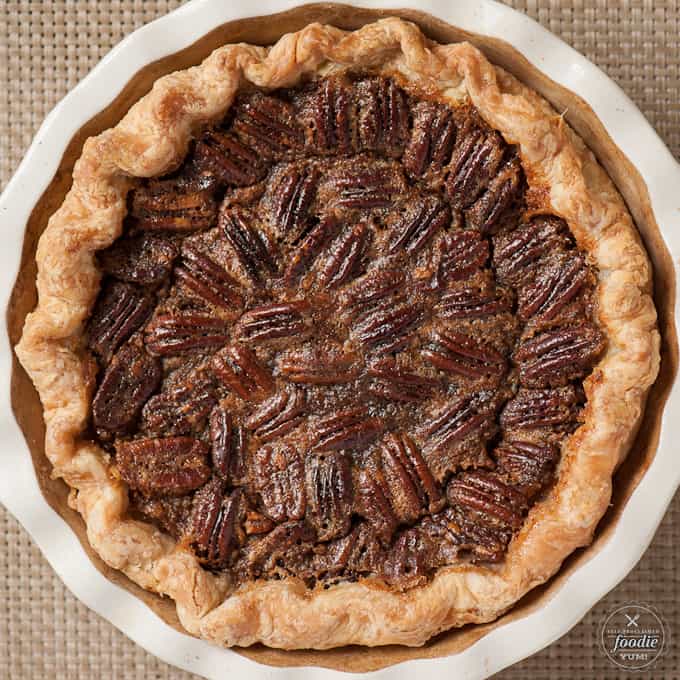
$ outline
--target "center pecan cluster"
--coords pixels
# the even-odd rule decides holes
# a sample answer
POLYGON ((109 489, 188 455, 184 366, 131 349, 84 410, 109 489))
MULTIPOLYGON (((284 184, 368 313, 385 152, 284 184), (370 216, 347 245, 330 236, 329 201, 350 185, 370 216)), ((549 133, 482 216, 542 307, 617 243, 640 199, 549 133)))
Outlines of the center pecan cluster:
POLYGON ((105 278, 88 326, 88 344, 100 367, 92 407, 93 436, 111 453, 117 474, 130 488, 131 512, 161 525, 211 569, 229 569, 240 579, 299 577, 310 585, 373 576, 401 589, 424 583, 438 568, 465 560, 498 561, 532 503, 551 481, 563 438, 577 427, 584 399, 581 383, 603 349, 603 337, 592 317, 595 272, 559 217, 526 212, 524 177, 518 152, 471 109, 418 98, 387 77, 345 74, 322 79, 289 91, 243 93, 222 123, 201 133, 181 166, 167 177, 140 182, 131 193, 123 237, 97 256, 105 278))

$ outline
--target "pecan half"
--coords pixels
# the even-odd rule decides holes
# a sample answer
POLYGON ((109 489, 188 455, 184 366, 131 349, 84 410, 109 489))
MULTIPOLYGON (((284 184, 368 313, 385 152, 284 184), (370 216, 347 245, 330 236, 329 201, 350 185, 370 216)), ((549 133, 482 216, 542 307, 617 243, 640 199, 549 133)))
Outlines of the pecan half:
POLYGON ((354 511, 366 519, 379 541, 384 545, 389 545, 398 525, 399 521, 395 514, 389 499, 389 489, 379 466, 372 462, 366 467, 355 470, 354 480, 355 502, 354 511))
POLYGON ((180 265, 175 268, 175 275, 186 288, 209 303, 228 310, 239 307, 243 304, 243 298, 236 289, 239 285, 234 278, 228 274, 225 269, 195 246, 185 241, 182 246, 182 260, 180 265))
POLYGON ((247 536, 268 533, 276 526, 271 520, 261 513, 254 511, 248 511, 246 514, 246 518, 244 524, 244 530, 247 536))
POLYGON ((180 177, 169 179, 152 179, 132 191, 131 208, 130 213, 136 220, 137 225, 140 229, 152 231, 166 231, 183 233, 211 228, 216 218, 216 206, 211 186, 202 178, 180 177))
POLYGON ((416 403, 426 400, 431 396, 439 384, 437 380, 429 378, 413 373, 406 372, 399 369, 394 361, 384 360, 370 367, 368 371, 370 378, 367 390, 376 396, 391 400, 416 403))
POLYGON ((131 344, 125 344, 114 356, 103 377, 92 402, 92 413, 94 426, 110 432, 122 432, 132 425, 137 418, 144 404, 160 383, 162 375, 160 361, 150 355, 141 347, 131 344))
POLYGON ((237 186, 249 186, 259 181, 266 175, 267 167, 261 155, 234 135, 217 129, 213 129, 205 132, 197 142, 193 161, 198 170, 213 177, 221 183, 237 186))
POLYGON ((228 333, 223 320, 210 316, 198 314, 186 313, 182 314, 159 314, 147 327, 145 331, 145 342, 148 350, 153 354, 161 356, 170 356, 205 350, 222 346, 228 341, 228 333))
POLYGON ((481 285, 466 285, 445 289, 437 305, 437 312, 440 317, 446 319, 465 319, 482 318, 509 311, 511 306, 511 299, 508 292, 493 285, 485 283, 481 285))
POLYGON ((571 384, 567 386, 553 389, 541 389, 535 390, 521 388, 515 397, 507 403, 501 414, 500 420, 502 427, 510 429, 536 429, 540 428, 571 429, 575 427, 581 400, 575 388, 571 384))
POLYGON ((292 386, 279 392, 261 404, 245 422, 246 427, 250 430, 263 442, 267 442, 277 438, 297 427, 303 419, 307 412, 306 394, 301 390, 292 386))
POLYGON ((266 191, 262 201, 270 217, 270 221, 277 236, 290 243, 294 243, 304 236, 309 229, 310 209, 315 196, 320 174, 318 169, 313 165, 290 164, 277 169, 269 178, 266 191))
POLYGON ((440 453, 447 449, 451 449, 457 443, 462 442, 469 436, 484 439, 488 438, 494 431, 495 402, 487 392, 479 392, 459 398, 446 406, 425 424, 421 432, 421 436, 425 441, 424 450, 429 463, 432 464, 433 454, 440 453))
POLYGON ((324 265, 320 270, 318 278, 321 285, 327 288, 335 288, 340 286, 357 275, 362 267, 362 263, 373 233, 366 224, 362 222, 355 225, 342 234, 330 245, 328 255, 324 265))
POLYGON ((375 307, 378 302, 401 291, 406 281, 406 277, 403 271, 392 269, 376 269, 366 273, 344 289, 341 299, 341 306, 352 315, 361 314, 375 307))
POLYGON ((470 554, 471 561, 475 563, 482 562, 498 562, 503 559, 512 536, 512 530, 499 523, 495 524, 486 524, 470 517, 470 512, 466 509, 455 508, 451 513, 454 518, 456 532, 460 550, 470 554))
POLYGON ((446 189, 452 206, 459 208, 465 208, 473 204, 494 178, 501 164, 505 149, 505 145, 499 134, 494 131, 484 132, 473 122, 468 119, 462 126, 459 131, 449 167, 449 172, 446 183, 446 189))
POLYGON ((467 278, 484 267, 489 257, 489 245, 487 240, 482 239, 476 231, 465 230, 467 231, 458 231, 451 234, 446 234, 440 243, 440 255, 438 273, 439 281, 443 283, 450 281, 459 281, 467 278))
POLYGON ((366 409, 359 407, 337 412, 320 420, 316 428, 317 435, 312 450, 318 452, 363 448, 377 437, 383 429, 383 423, 379 418, 370 417, 366 409))
POLYGON ((139 491, 145 495, 182 495, 200 487, 206 482, 210 474, 210 469, 207 463, 207 446, 201 441, 188 437, 168 437, 116 442, 116 466, 121 477, 130 487, 139 491))
POLYGON ((279 578, 298 573, 306 567, 310 561, 315 535, 314 530, 304 522, 287 522, 275 527, 269 534, 248 542, 243 556, 237 568, 250 580, 260 577, 279 578))
POLYGON ((470 226, 478 230, 484 235, 496 233, 502 225, 502 219, 512 205, 517 202, 522 188, 522 172, 520 162, 516 158, 504 165, 489 183, 487 189, 465 213, 466 223, 470 226))
POLYGON ((325 551, 317 553, 314 562, 314 568, 318 578, 337 577, 344 574, 349 575, 375 573, 380 571, 384 558, 384 554, 380 543, 373 528, 367 522, 359 522, 348 535, 334 540, 327 544, 325 551))
POLYGON ((289 104, 275 97, 262 94, 258 92, 251 95, 237 103, 232 126, 233 131, 263 158, 269 160, 273 160, 288 156, 293 152, 302 148, 304 144, 304 134, 296 119, 293 107, 289 104))
POLYGON ((429 195, 410 202, 403 215, 392 228, 393 236, 389 248, 389 252, 394 253, 404 248, 409 253, 416 253, 425 246, 437 232, 446 228, 450 223, 451 219, 450 210, 443 201, 435 195, 429 195))
POLYGON ((521 289, 518 299, 518 316, 525 321, 536 316, 545 322, 555 319, 564 307, 577 297, 587 283, 589 271, 580 255, 557 260, 550 265, 540 269, 532 283, 521 289))
POLYGON ((368 210, 376 208, 385 208, 391 206, 399 195, 405 191, 406 185, 402 170, 398 164, 361 158, 339 162, 330 173, 325 183, 324 191, 320 193, 321 202, 339 209, 347 209, 368 210))
POLYGON ((211 363, 212 369, 218 378, 233 392, 245 401, 258 400, 264 398, 273 390, 274 384, 273 379, 269 371, 260 364, 252 351, 241 345, 232 345, 222 349, 214 356, 211 363))
POLYGON ((352 90, 339 78, 330 77, 323 80, 312 97, 306 113, 311 129, 311 145, 316 152, 323 153, 335 152, 344 154, 354 150, 352 124, 354 109, 352 90))
POLYGON ((396 516, 401 522, 410 523, 414 521, 425 511, 432 513, 441 510, 444 500, 440 490, 427 464, 414 442, 406 435, 397 436, 390 433, 380 444, 380 455, 390 502, 396 516))
POLYGON ((353 325, 351 331, 352 336, 365 350, 378 350, 383 353, 394 352, 404 347, 408 342, 417 325, 421 320, 423 315, 422 310, 415 302, 409 302, 402 296, 385 299, 359 318, 353 325))
POLYGON ((527 499, 520 491, 506 484, 495 473, 483 471, 466 471, 455 477, 449 483, 447 489, 447 496, 451 505, 472 513, 486 524, 499 524, 515 530, 521 526, 527 506, 527 499))
POLYGON ((245 513, 245 501, 243 489, 236 489, 229 495, 225 495, 223 486, 220 480, 215 479, 196 494, 192 515, 190 533, 193 539, 192 544, 195 552, 204 563, 213 568, 222 568, 228 565, 237 549, 243 542, 245 537, 242 525, 245 513))
POLYGON ((291 446, 284 444, 275 448, 269 445, 260 448, 254 453, 249 473, 253 489, 258 493, 264 513, 276 523, 301 519, 305 516, 306 504, 304 466, 298 451, 291 446))
POLYGON ((263 233, 251 224, 252 216, 242 209, 234 208, 235 209, 221 210, 219 218, 219 225, 239 262, 245 272, 253 283, 259 283, 266 273, 276 273, 276 265, 270 253, 269 245, 263 233))
POLYGON ((249 310, 241 317, 236 326, 236 333, 241 339, 250 343, 259 343, 286 337, 300 337, 306 334, 309 329, 304 315, 307 309, 306 302, 277 303, 267 304, 249 310))
POLYGON ((502 441, 493 453, 497 463, 499 473, 508 478, 509 482, 529 498, 535 495, 551 481, 560 453, 558 446, 554 444, 537 444, 520 440, 502 441))
POLYGON ((308 504, 307 515, 309 521, 316 530, 319 541, 326 541, 346 534, 350 528, 353 499, 351 471, 347 455, 339 451, 330 453, 310 454, 305 459, 305 472, 308 504))
POLYGON ((543 387, 564 385, 571 380, 585 376, 603 349, 604 339, 601 332, 592 325, 580 325, 575 327, 559 328, 547 331, 521 343, 514 356, 519 367, 520 384, 529 387, 543 387))
POLYGON ((399 590, 406 590, 426 583, 433 567, 432 563, 435 549, 427 534, 416 528, 412 528, 403 532, 397 539, 387 554, 383 566, 382 575, 391 586, 399 590))
POLYGON ((403 164, 406 170, 411 176, 419 177, 430 171, 436 172, 441 171, 450 159, 456 136, 456 128, 449 108, 440 104, 428 102, 420 102, 413 107, 413 128, 410 140, 404 152, 403 159, 403 164))
POLYGON ((497 242, 494 249, 494 261, 498 279, 512 283, 518 283, 530 272, 534 270, 537 264, 546 256, 554 257, 556 253, 564 252, 571 244, 567 224, 559 218, 548 215, 541 215, 535 217, 527 224, 521 226, 497 242))
POLYGON ((232 486, 244 483, 246 475, 246 448, 244 431, 240 424, 235 425, 229 413, 222 407, 217 404, 211 412, 209 422, 209 434, 211 446, 211 454, 213 466, 218 475, 227 480, 232 486))
POLYGON ((207 377, 200 375, 187 376, 187 382, 164 390, 147 401, 142 412, 142 426, 147 433, 155 436, 188 434, 201 431, 206 423, 208 416, 216 401, 214 386, 207 377))
POLYGON ((350 382, 358 377, 358 371, 351 356, 330 356, 317 352, 311 354, 307 352, 290 352, 280 357, 278 366, 280 373, 293 383, 320 385, 330 385, 350 382))
POLYGON ((473 516, 467 508, 463 510, 459 507, 445 509, 440 513, 423 519, 419 527, 422 532, 428 535, 436 551, 433 560, 433 564, 441 566, 454 563, 464 557, 469 557, 472 562, 499 562, 503 557, 512 534, 510 529, 499 524, 488 525, 479 521, 479 517, 473 516))
POLYGON ((399 156, 409 139, 409 121, 410 113, 408 99, 404 91, 391 80, 383 78, 368 78, 358 82, 355 87, 358 106, 358 128, 360 143, 364 149, 380 150, 388 155, 399 156))
POLYGON ((499 379, 506 371, 506 362, 503 356, 491 346, 480 342, 469 336, 449 330, 440 330, 434 333, 434 344, 422 351, 422 356, 437 368, 452 373, 471 379, 492 378, 499 379))
POLYGON ((284 274, 284 281, 289 285, 293 284, 308 271, 317 258, 326 250, 332 240, 337 234, 341 225, 340 221, 333 216, 327 216, 322 219, 320 223, 313 227, 302 240, 294 251, 289 254, 289 263, 284 274))
POLYGON ((150 286, 159 284, 169 277, 173 263, 178 254, 177 248, 168 238, 158 235, 145 233, 136 237, 119 239, 110 247, 97 253, 98 259, 104 272, 124 282, 150 286))
POLYGON ((105 361, 109 361, 114 352, 146 321, 154 305, 153 297, 135 286, 121 282, 113 282, 104 286, 98 299, 89 322, 87 331, 89 348, 102 357, 105 361))

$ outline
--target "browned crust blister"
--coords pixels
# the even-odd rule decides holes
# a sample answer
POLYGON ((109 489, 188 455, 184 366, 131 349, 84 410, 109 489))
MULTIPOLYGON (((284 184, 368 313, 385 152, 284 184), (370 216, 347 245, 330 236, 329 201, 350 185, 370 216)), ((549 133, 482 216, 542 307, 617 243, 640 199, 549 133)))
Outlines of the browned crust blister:
POLYGON ((493 620, 535 586, 547 580, 574 549, 588 543, 610 500, 612 472, 628 451, 643 411, 646 395, 658 372, 659 346, 649 261, 621 197, 590 151, 546 101, 487 60, 470 44, 437 45, 427 40, 414 25, 391 17, 349 33, 317 23, 282 38, 271 48, 232 44, 218 49, 199 66, 161 78, 115 127, 87 141, 73 174, 73 186, 60 209, 51 218, 37 249, 39 306, 28 317, 17 353, 41 396, 47 431, 45 449, 55 471, 73 490, 71 503, 85 519, 89 541, 102 558, 141 586, 175 599, 180 619, 189 632, 222 645, 248 645, 258 642, 281 648, 326 648, 343 645, 422 644, 431 636, 456 625, 493 620), (85 322, 99 290, 100 275, 93 255, 120 236, 131 177, 155 177, 178 165, 194 132, 225 115, 242 81, 268 88, 295 86, 303 76, 348 67, 369 68, 398 79, 403 85, 456 104, 471 102, 488 124, 517 146, 531 186, 545 189, 541 207, 565 219, 580 248, 588 252, 599 273, 597 296, 600 324, 607 338, 607 350, 584 384, 587 400, 583 425, 564 442, 557 484, 530 511, 526 522, 512 541, 504 562, 492 567, 464 566, 442 568, 427 585, 400 593, 368 580, 312 590, 292 579, 250 582, 233 591, 228 575, 205 572, 193 553, 153 526, 127 517, 127 485, 110 474, 108 457, 97 445, 80 438, 88 422, 93 385, 91 365, 82 343, 85 322))

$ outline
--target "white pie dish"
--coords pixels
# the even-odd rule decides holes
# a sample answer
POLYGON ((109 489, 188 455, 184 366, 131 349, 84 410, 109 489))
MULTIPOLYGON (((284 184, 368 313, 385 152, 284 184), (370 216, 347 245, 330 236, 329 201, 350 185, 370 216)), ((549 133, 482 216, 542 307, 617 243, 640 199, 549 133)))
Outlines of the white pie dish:
MULTIPOLYGON (((119 88, 111 86, 112 81, 116 82, 117 75, 128 79, 136 72, 138 68, 151 61, 159 55, 150 54, 144 45, 155 42, 155 38, 161 35, 154 36, 152 28, 161 24, 153 24, 135 35, 143 35, 142 40, 135 43, 134 38, 126 42, 127 48, 121 47, 108 58, 78 90, 78 94, 68 97, 56 113, 52 115, 39 135, 36 141, 38 145, 44 140, 43 150, 34 148, 18 173, 17 177, 8 189, 7 201, 9 211, 15 210, 16 214, 11 214, 10 223, 18 225, 17 237, 20 241, 21 227, 25 222, 26 215, 20 215, 21 210, 17 207, 19 198, 17 186, 21 184, 22 179, 30 178, 33 187, 37 187, 40 193, 43 189, 40 178, 50 180, 53 169, 46 175, 40 175, 40 171, 45 169, 43 162, 49 166, 51 160, 59 159, 66 143, 75 130, 69 129, 63 130, 69 126, 60 127, 68 120, 70 125, 75 120, 77 125, 83 124, 92 115, 109 101, 103 92, 117 92, 119 88), (48 156, 41 158, 41 152, 48 147, 48 156), (124 51, 125 57, 122 67, 119 58, 124 51), (94 107, 92 111, 84 111, 90 104, 94 107), (64 131, 64 139, 60 140, 60 133, 64 131), (64 141, 64 146, 60 146, 60 141, 64 141)), ((650 177, 644 164, 646 153, 647 160, 651 160, 650 168, 659 169, 661 158, 667 155, 662 149, 657 139, 654 143, 660 146, 656 148, 645 140, 644 147, 639 147, 640 141, 647 129, 646 125, 638 119, 639 115, 631 105, 623 98, 621 103, 617 107, 618 111, 625 110, 624 105, 630 107, 630 115, 619 116, 619 121, 624 117, 628 129, 634 129, 637 141, 638 149, 644 148, 645 152, 638 161, 634 147, 627 148, 616 136, 617 127, 614 121, 610 124, 603 112, 598 109, 597 98, 591 98, 589 88, 603 76, 596 71, 590 74, 586 73, 586 79, 583 83, 579 82, 578 74, 587 70, 576 62, 576 68, 569 68, 567 73, 571 75, 565 84, 589 101, 600 115, 609 131, 625 152, 638 167, 646 178, 650 177)), ((453 14, 450 10, 438 13, 451 23, 478 31, 487 34, 494 34, 496 25, 501 29, 502 37, 506 39, 513 32, 508 30, 512 22, 509 18, 494 13, 508 11, 499 9, 492 5, 483 5, 481 14, 479 8, 476 4, 473 13, 465 13, 459 6, 453 14)), ((190 6, 186 11, 194 11, 192 18, 196 18, 196 23, 191 23, 191 30, 185 30, 184 25, 178 21, 174 24, 164 24, 160 30, 165 37, 169 28, 177 28, 177 31, 172 33, 173 37, 168 52, 174 52, 188 44, 199 35, 192 31, 208 11, 211 24, 208 28, 218 25, 231 18, 235 18, 234 11, 228 16, 223 15, 226 10, 216 7, 214 3, 202 2, 190 6)), ((602 572, 586 577, 587 588, 578 588, 579 593, 584 597, 583 601, 575 600, 572 595, 569 599, 569 605, 558 611, 555 631, 562 633, 568 623, 574 620, 574 616, 579 616, 607 589, 613 586, 615 581, 608 580, 605 584, 601 577, 602 572), (578 604, 585 604, 585 608, 581 610, 574 609, 574 602, 578 604), (601 591, 596 589, 602 585, 601 591)), ((480 647, 480 643, 465 652, 449 659, 448 663, 430 661, 421 663, 435 664, 434 671, 440 671, 445 667, 449 673, 453 668, 459 670, 461 664, 469 663, 470 674, 462 670, 462 675, 478 676, 483 673, 495 670, 509 660, 516 660, 517 656, 511 659, 504 660, 500 651, 491 647, 492 653, 485 653, 482 646, 482 656, 477 655, 472 657, 467 653, 480 647)), ((614 557, 612 562, 608 562, 608 566, 625 564, 633 556, 632 564, 639 546, 640 553, 649 539, 655 526, 638 521, 629 523, 622 517, 613 538, 600 552, 607 553, 616 537, 621 535, 622 527, 625 527, 625 535, 627 552, 623 561, 614 557), (631 541, 635 549, 631 551, 630 547, 631 541), (641 537, 638 542, 637 536, 641 537)), ((191 647, 192 640, 187 640, 183 650, 198 654, 198 662, 205 660, 208 677, 219 677, 214 674, 214 669, 219 668, 221 673, 226 663, 234 668, 242 663, 243 659, 234 656, 226 657, 226 653, 219 650, 206 650, 202 647, 191 647), (219 663, 215 663, 215 653, 223 655, 219 663), (213 668, 213 675, 209 674, 213 668)), ((97 605, 106 616, 111 618, 129 633, 129 622, 120 617, 120 605, 126 602, 126 596, 119 595, 120 602, 116 602, 116 612, 111 609, 110 603, 94 602, 94 608, 98 609, 97 605), (124 620, 124 624, 118 623, 124 620)), ((154 650, 171 648, 176 651, 181 648, 179 644, 166 645, 169 640, 159 643, 161 635, 160 629, 157 635, 152 635, 150 639, 143 636, 150 631, 146 630, 142 633, 142 643, 154 650)), ((654 188, 650 182, 650 190, 657 219, 662 226, 670 226, 670 215, 664 212, 665 206, 661 203, 657 203, 654 188)), ((647 476, 631 501, 632 504, 652 474, 652 470, 658 467, 659 459, 664 459, 663 441, 668 433, 670 426, 667 422, 662 433, 662 448, 655 460, 647 476)), ((35 532, 37 540, 41 542, 42 531, 46 522, 39 526, 37 518, 21 515, 18 504, 16 513, 27 523, 28 529, 35 532)), ((651 492, 654 497, 654 507, 659 510, 656 520, 660 518, 662 510, 662 500, 668 500, 658 490, 663 487, 661 478, 651 492)), ((540 63, 543 70, 553 75, 545 65, 552 61, 559 49, 567 49, 558 42, 556 48, 546 47, 551 59, 540 60, 536 58, 531 59, 536 63, 540 63)), ((48 547, 46 551, 49 558, 55 559, 58 570, 63 566, 65 580, 69 583, 69 574, 73 576, 76 565, 61 565, 59 555, 52 556, 48 547)), ((544 635, 548 627, 545 622, 533 623, 540 626, 540 635, 536 632, 538 628, 534 629, 534 643, 537 639, 544 643, 550 640, 544 635)), ((266 12, 274 11, 286 8, 283 3, 271 3, 262 9, 266 12)), ((671 197, 670 186, 659 186, 659 200, 662 201, 665 196, 671 197)), ((519 649, 513 645, 508 645, 508 641, 514 641, 512 633, 504 632, 503 647, 519 649)), ((623 97, 618 90, 614 89, 612 93, 607 95, 607 105, 611 107, 616 96, 623 97)), ((76 593, 82 596, 89 604, 93 604, 87 598, 87 593, 83 593, 82 587, 83 579, 79 578, 79 586, 75 588, 76 593)), ((587 568, 583 567, 562 589, 558 594, 561 597, 565 588, 584 572, 587 568)), ((540 610, 541 614, 549 610, 558 598, 557 595, 554 600, 540 610)), ((189 18, 183 9, 179 15, 175 15, 175 19, 181 16, 182 22, 189 18)), ((526 35, 521 41, 518 37, 518 42, 512 41, 521 49, 524 45, 523 40, 527 40, 526 35)), ((7 474, 6 479, 17 480, 17 474, 15 470, 11 475, 7 474)), ((669 175, 677 174, 677 167, 671 172, 664 170, 667 180, 669 175)), ((587 567, 591 566, 601 558, 598 554, 587 567)), ((433 7, 418 5, 419 9, 424 9, 432 11, 433 7)), ((540 33, 532 37, 534 45, 538 42, 540 33)), ((600 95, 605 86, 598 84, 597 91, 600 95)), ((514 625, 502 627, 504 631, 511 631, 514 625)), ((39 194, 35 194, 32 201, 27 201, 31 207, 39 194)), ((490 634, 481 642, 488 642, 489 638, 493 638, 495 634, 490 634)), ((565 60, 560 57, 557 62, 563 67, 565 60)), ((16 485, 23 493, 27 493, 20 483, 16 485)), ((8 497, 7 503, 13 510, 12 499, 8 497)), ((616 571, 609 568, 608 573, 609 578, 616 571)), ((124 78, 119 84, 123 85, 128 81, 124 78)), ((664 475, 662 480, 667 482, 669 477, 664 475)), ((629 514, 630 507, 626 507, 626 515, 629 514)), ((173 661, 177 663, 179 659, 173 656, 173 661)), ((8 269, 12 270, 12 266, 8 262, 8 269)), ((532 620, 533 616, 522 621, 532 620)), ((35 507, 39 507, 39 503, 35 502, 35 507)), ((159 655, 168 658, 165 653, 159 655)), ((56 528, 53 537, 57 535, 56 528)), ((135 637, 133 629, 131 636, 135 637)), ((606 115, 606 106, 603 110, 606 115)), ((520 632, 520 637, 524 637, 520 632)))

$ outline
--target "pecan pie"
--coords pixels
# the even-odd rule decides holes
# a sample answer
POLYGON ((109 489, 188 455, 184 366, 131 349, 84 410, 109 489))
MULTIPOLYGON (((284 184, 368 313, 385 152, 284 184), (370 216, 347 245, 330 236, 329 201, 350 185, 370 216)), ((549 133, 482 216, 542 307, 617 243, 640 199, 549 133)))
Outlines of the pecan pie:
POLYGON ((41 239, 37 255, 39 301, 17 350, 42 398, 47 429, 46 450, 56 473, 72 487, 71 503, 84 517, 90 541, 102 558, 144 587, 176 599, 180 619, 191 633, 227 645, 266 644, 285 648, 394 643, 417 645, 446 628, 495 618, 556 571, 567 554, 588 542, 609 501, 612 472, 628 450, 658 365, 658 341, 647 256, 622 200, 592 154, 543 99, 487 60, 471 44, 436 45, 405 21, 388 19, 350 33, 314 24, 267 49, 243 45, 220 48, 199 67, 162 78, 116 127, 87 142, 74 172, 73 188, 41 239))

